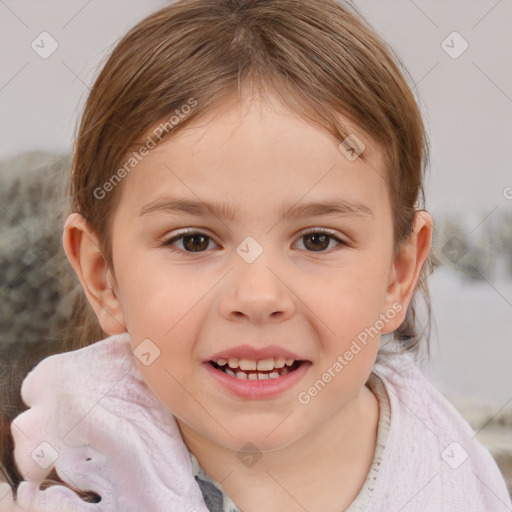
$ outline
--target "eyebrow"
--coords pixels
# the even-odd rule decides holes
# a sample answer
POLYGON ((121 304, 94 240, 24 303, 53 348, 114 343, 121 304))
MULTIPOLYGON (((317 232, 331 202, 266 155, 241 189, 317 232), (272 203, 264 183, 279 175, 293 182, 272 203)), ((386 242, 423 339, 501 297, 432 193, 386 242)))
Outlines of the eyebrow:
MULTIPOLYGON (((183 198, 173 198, 169 197, 154 201, 141 208, 139 216, 146 215, 152 213, 163 213, 178 214, 186 213, 197 216, 203 216, 208 214, 208 212, 219 218, 231 221, 235 220, 238 210, 235 206, 229 203, 215 203, 204 201, 194 200, 183 198)), ((342 199, 336 199, 319 202, 311 202, 299 205, 282 205, 279 211, 279 218, 286 219, 327 215, 347 215, 368 216, 375 217, 373 211, 367 206, 358 202, 354 202, 342 199)))

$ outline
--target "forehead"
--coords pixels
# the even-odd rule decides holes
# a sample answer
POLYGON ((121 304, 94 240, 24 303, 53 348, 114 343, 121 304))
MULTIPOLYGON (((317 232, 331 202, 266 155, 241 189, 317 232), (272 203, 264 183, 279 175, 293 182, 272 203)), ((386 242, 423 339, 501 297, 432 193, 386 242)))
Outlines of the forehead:
MULTIPOLYGON (((229 98, 206 115, 196 119, 189 125, 171 136, 149 152, 123 182, 122 203, 128 204, 131 210, 141 210, 151 201, 170 195, 191 199, 229 203, 236 209, 236 214, 243 216, 262 210, 282 213, 283 204, 315 201, 328 201, 341 198, 369 206, 373 210, 389 208, 389 203, 383 156, 376 144, 346 119, 341 118, 348 131, 364 144, 365 158, 348 158, 346 148, 340 151, 339 141, 324 128, 305 119, 275 99, 268 96, 264 101, 252 97, 242 103, 229 98)), ((150 129, 145 136, 152 135, 150 129)))

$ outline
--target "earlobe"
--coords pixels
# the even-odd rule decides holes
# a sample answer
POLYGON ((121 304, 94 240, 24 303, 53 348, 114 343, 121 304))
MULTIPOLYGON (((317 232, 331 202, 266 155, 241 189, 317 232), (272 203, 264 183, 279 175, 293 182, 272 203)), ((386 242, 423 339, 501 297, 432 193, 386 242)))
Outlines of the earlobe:
POLYGON ((407 240, 402 243, 399 251, 392 265, 385 304, 385 311, 397 304, 401 304, 400 312, 386 325, 381 334, 391 333, 400 326, 404 319, 410 302, 416 289, 422 268, 430 251, 432 239, 433 223, 432 218, 426 210, 416 211, 413 225, 413 229, 407 240))
POLYGON ((64 227, 62 241, 65 253, 76 274, 97 317, 102 329, 109 335, 118 334, 126 331, 126 325, 120 301, 114 289, 115 280, 100 250, 96 235, 92 231, 83 217, 77 213, 72 213, 67 219, 64 227))

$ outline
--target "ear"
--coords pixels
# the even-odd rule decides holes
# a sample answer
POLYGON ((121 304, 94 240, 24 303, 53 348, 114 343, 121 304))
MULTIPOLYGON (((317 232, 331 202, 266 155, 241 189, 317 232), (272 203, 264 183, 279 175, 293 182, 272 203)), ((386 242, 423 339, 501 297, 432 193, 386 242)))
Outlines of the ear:
POLYGON ((385 299, 383 313, 392 309, 396 312, 398 303, 402 306, 398 313, 388 322, 382 330, 383 335, 394 331, 403 323, 409 305, 417 285, 421 270, 431 248, 433 225, 432 216, 425 210, 416 211, 413 223, 413 229, 406 241, 400 244, 399 252, 395 258, 390 271, 387 294, 385 299))
POLYGON ((66 219, 62 240, 65 253, 77 276, 86 294, 88 300, 94 310, 103 331, 110 335, 118 334, 127 331, 124 315, 118 298, 118 294, 115 290, 116 285, 114 277, 105 260, 99 248, 99 244, 96 236, 90 228, 84 218, 79 213, 73 213, 66 219))

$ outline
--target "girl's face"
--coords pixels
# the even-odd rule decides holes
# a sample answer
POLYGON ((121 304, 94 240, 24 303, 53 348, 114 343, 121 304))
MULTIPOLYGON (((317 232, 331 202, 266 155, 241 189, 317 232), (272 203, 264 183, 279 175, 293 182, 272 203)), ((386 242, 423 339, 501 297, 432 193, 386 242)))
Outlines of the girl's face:
POLYGON ((354 153, 341 151, 333 137, 276 102, 272 107, 254 100, 248 108, 225 103, 212 119, 194 123, 154 149, 123 179, 121 199, 113 220, 112 247, 117 296, 125 325, 132 338, 137 366, 151 389, 176 417, 182 430, 197 433, 236 451, 249 441, 262 450, 277 449, 309 434, 357 397, 372 369, 379 345, 380 332, 392 332, 402 321, 407 306, 396 302, 392 217, 383 159, 373 142, 355 129, 348 130, 365 143, 366 163, 354 153), (237 378, 221 371, 222 358, 236 367, 254 368, 257 361, 265 360, 262 380, 252 368, 237 378), (288 367, 285 360, 303 361, 288 367))

